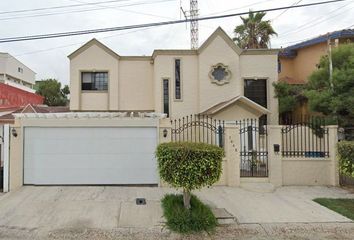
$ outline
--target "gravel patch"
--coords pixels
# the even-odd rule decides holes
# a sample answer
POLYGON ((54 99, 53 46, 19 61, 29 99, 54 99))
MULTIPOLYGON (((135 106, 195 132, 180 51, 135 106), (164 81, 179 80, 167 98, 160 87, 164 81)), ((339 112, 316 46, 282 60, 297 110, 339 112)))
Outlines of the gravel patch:
POLYGON ((263 240, 274 239, 272 240, 289 239, 299 240, 321 239, 348 240, 354 238, 354 223, 324 223, 318 224, 293 223, 289 224, 236 224, 218 227, 215 233, 211 234, 206 233, 191 235, 180 235, 173 233, 166 229, 161 227, 145 228, 119 228, 108 230, 99 229, 73 228, 54 229, 50 230, 42 229, 32 229, 0 227, 0 239, 23 239, 46 240, 108 240, 118 239, 127 240, 139 239, 150 240, 194 240, 211 239, 209 240, 224 239, 228 240, 230 239, 263 240))

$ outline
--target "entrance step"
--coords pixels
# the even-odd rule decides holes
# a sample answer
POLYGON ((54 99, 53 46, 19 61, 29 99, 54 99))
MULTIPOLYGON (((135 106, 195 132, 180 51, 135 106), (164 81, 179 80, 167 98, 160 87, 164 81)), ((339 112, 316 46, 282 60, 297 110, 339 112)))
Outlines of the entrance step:
POLYGON ((264 193, 270 193, 275 191, 275 188, 273 184, 266 182, 241 182, 240 187, 246 190, 247 190, 255 192, 264 193))
POLYGON ((236 219, 234 216, 225 209, 223 208, 213 208, 211 209, 219 224, 224 225, 228 224, 232 224, 235 223, 236 219))

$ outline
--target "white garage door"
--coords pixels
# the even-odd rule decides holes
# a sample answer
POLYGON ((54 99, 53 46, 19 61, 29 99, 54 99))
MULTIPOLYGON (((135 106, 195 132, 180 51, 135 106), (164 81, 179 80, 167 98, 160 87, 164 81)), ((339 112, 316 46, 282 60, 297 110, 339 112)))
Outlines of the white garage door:
POLYGON ((155 184, 158 182, 157 173, 157 166, 154 154, 157 143, 157 131, 155 127, 107 128, 47 128, 25 127, 24 144, 24 184, 52 185, 69 184, 85 184, 89 185, 110 184, 155 184))

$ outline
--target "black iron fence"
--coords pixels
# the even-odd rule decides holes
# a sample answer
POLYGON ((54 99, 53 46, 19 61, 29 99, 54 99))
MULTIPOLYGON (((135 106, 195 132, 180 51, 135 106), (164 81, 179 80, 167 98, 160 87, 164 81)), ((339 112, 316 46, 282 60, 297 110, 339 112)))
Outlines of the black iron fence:
POLYGON ((215 119, 211 117, 204 115, 194 114, 196 115, 190 115, 179 119, 171 120, 172 127, 171 136, 171 141, 176 142, 181 142, 185 141, 192 142, 199 142, 211 144, 223 147, 224 145, 225 121, 215 119))
POLYGON ((266 123, 257 119, 244 119, 236 122, 240 128, 240 161, 241 177, 268 177, 268 137, 267 127, 266 123))
POLYGON ((305 117, 307 118, 292 119, 283 126, 281 131, 282 135, 282 155, 286 157, 294 157, 317 158, 322 158, 329 157, 329 138, 328 129, 326 125, 325 119, 318 117, 305 117))

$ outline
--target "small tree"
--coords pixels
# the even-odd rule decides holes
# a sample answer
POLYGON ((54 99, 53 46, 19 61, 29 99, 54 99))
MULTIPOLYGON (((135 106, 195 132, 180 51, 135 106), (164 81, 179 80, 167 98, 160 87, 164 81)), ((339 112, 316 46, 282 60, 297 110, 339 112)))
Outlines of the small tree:
POLYGON ((224 152, 222 148, 213 145, 202 143, 195 143, 184 142, 180 143, 164 143, 159 145, 156 152, 160 177, 165 181, 174 187, 183 189, 183 198, 184 206, 189 209, 190 205, 191 191, 195 189, 199 189, 205 186, 210 186, 219 180, 222 170, 222 159, 224 155, 224 152))
POLYGON ((62 89, 61 87, 61 83, 55 79, 46 79, 48 80, 39 81, 38 84, 38 89, 36 93, 44 97, 44 103, 48 105, 49 106, 66 106, 68 102, 68 97, 67 97, 70 92, 68 87, 66 84, 62 89))

